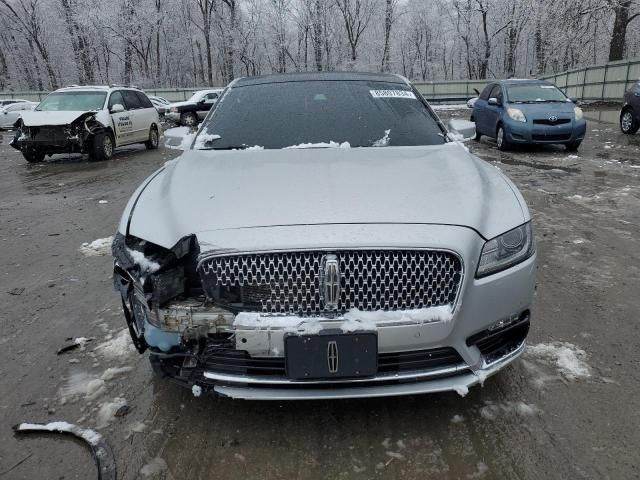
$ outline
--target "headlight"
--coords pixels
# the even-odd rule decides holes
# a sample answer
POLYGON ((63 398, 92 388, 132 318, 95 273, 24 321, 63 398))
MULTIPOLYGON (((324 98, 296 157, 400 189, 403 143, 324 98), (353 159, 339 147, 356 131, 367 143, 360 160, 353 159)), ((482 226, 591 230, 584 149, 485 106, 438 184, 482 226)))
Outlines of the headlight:
POLYGON ((178 113, 178 108, 176 107, 172 107, 171 109, 170 107, 170 112, 173 113, 178 113))
POLYGON ((478 278, 506 269, 529 258, 535 251, 535 244, 532 231, 531 222, 529 222, 486 242, 482 250, 476 276, 478 278))
POLYGON ((583 118, 583 112, 581 108, 576 106, 574 109, 575 119, 576 120, 582 120, 583 118))
POLYGON ((508 107, 507 112, 510 118, 516 121, 522 122, 526 122, 526 117, 523 112, 519 109, 515 108, 509 108, 508 107))

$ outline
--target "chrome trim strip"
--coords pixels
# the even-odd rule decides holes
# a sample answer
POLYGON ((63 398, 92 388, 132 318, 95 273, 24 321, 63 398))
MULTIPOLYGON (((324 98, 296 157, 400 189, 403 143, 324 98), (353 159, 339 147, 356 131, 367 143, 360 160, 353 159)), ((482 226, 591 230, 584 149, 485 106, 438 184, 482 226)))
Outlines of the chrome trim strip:
POLYGON ((205 371, 203 375, 206 379, 227 383, 270 386, 275 385, 295 386, 318 385, 349 384, 380 382, 400 381, 426 379, 431 377, 447 375, 451 375, 469 370, 469 366, 463 363, 451 367, 447 367, 434 370, 401 374, 384 375, 368 378, 346 379, 297 381, 282 377, 277 376, 267 377, 253 377, 241 375, 232 375, 213 372, 205 371))

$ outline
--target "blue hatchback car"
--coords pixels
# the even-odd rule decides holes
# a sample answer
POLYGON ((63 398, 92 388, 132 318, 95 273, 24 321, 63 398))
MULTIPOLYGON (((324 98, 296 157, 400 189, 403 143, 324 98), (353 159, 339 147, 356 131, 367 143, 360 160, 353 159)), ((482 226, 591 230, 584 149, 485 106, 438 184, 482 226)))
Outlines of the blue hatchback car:
POLYGON ((490 82, 474 104, 471 120, 476 123, 476 141, 483 135, 496 139, 499 150, 505 150, 515 144, 564 144, 568 150, 577 150, 585 136, 586 126, 582 110, 569 98, 554 85, 548 82, 537 80, 517 80, 513 79, 490 82))

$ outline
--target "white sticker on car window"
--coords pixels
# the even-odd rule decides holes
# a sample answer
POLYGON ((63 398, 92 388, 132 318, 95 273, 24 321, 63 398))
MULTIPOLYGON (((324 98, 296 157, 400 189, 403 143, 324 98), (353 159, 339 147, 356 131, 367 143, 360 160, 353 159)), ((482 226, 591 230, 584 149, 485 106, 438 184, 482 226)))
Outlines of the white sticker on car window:
POLYGON ((551 89, 555 88, 554 86, 550 85, 541 85, 540 88, 547 89, 551 89))
POLYGON ((414 93, 410 91, 402 90, 370 90, 370 94, 375 98, 396 98, 417 99, 414 93))

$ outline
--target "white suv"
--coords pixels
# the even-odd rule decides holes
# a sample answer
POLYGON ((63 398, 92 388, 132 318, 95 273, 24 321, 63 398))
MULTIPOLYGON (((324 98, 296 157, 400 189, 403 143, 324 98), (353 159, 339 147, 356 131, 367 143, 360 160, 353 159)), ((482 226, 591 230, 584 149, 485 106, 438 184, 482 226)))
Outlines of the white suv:
POLYGON ((11 145, 22 152, 26 160, 30 162, 42 161, 46 155, 61 153, 86 153, 94 160, 102 160, 111 158, 115 147, 137 143, 144 143, 148 149, 154 149, 158 147, 161 130, 158 113, 145 93, 141 90, 134 87, 122 86, 73 86, 59 89, 47 96, 34 111, 24 112, 16 123, 17 131, 11 145))

